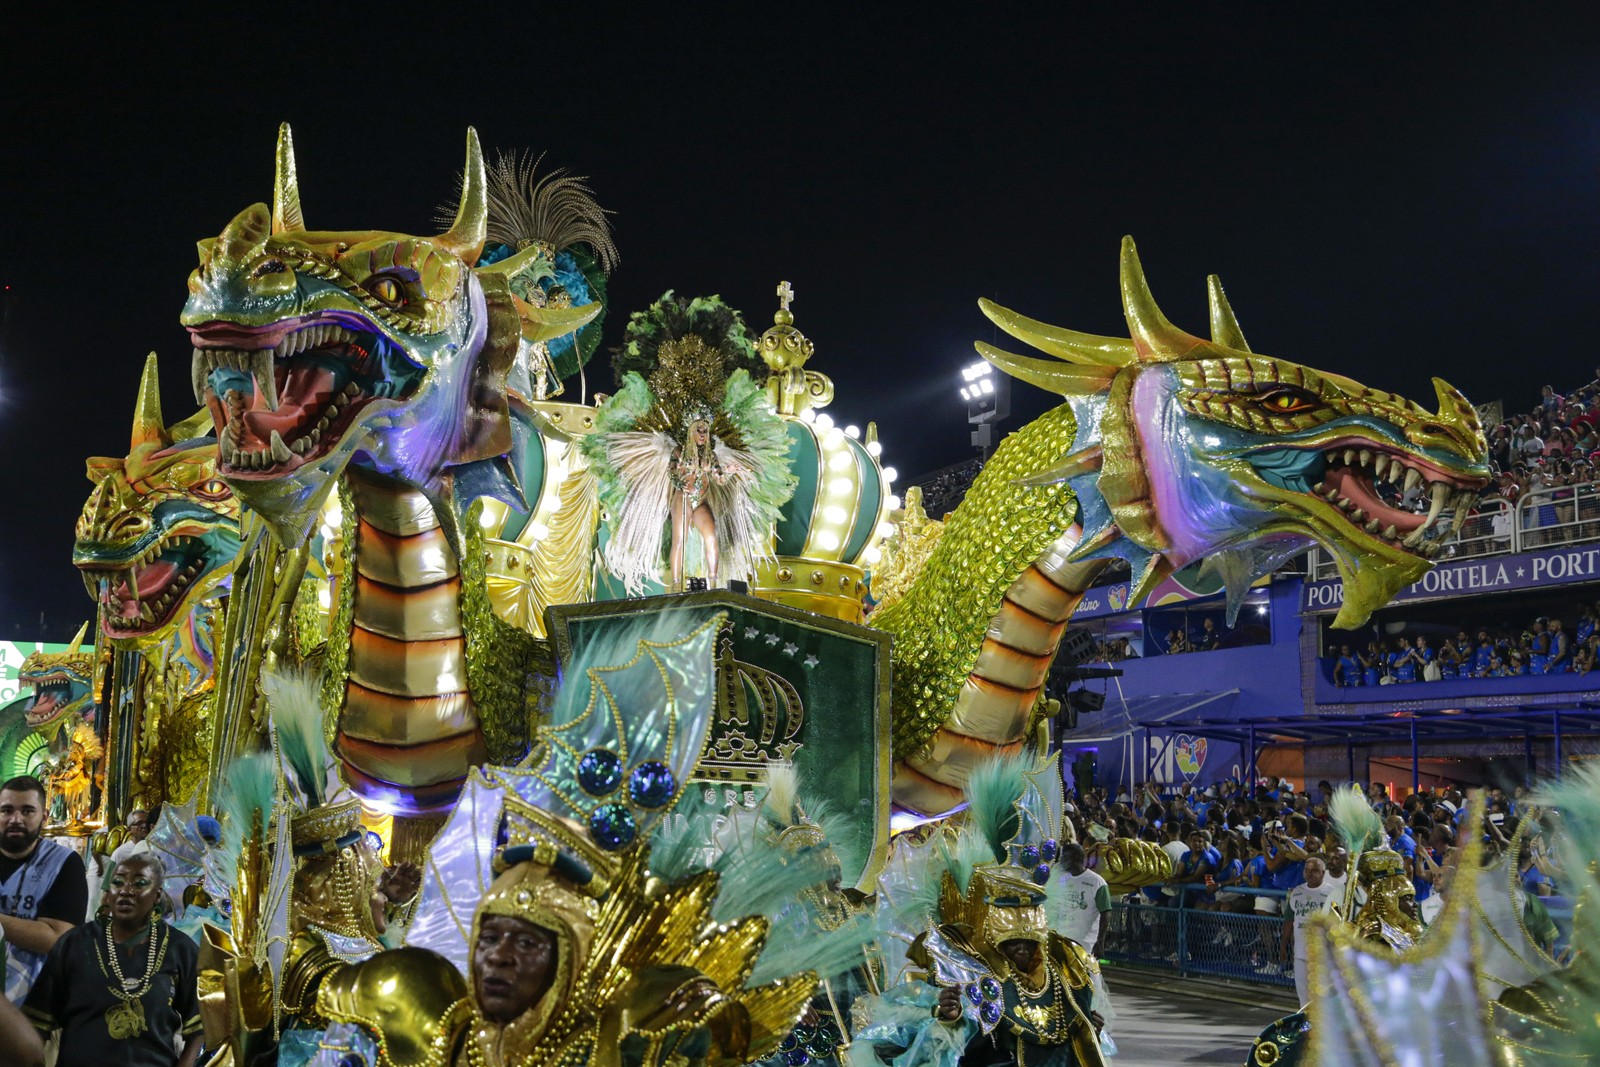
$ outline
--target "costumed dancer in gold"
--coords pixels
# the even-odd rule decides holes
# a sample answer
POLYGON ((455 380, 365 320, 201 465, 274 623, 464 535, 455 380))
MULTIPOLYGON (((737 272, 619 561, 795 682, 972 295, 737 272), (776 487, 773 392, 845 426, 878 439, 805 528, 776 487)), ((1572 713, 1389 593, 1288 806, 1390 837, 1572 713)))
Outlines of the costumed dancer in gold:
MULTIPOLYGON (((769 960, 770 920, 764 915, 721 911, 722 873, 712 868, 683 873, 697 847, 675 847, 659 834, 705 744, 713 705, 713 646, 719 615, 684 635, 682 622, 668 615, 576 653, 539 746, 521 766, 473 772, 456 808, 430 849, 421 898, 404 947, 340 971, 323 985, 317 1007, 332 1020, 314 1064, 331 1067, 361 1060, 374 1067, 557 1067, 663 1067, 694 1064, 733 1066, 769 1055, 798 1019, 818 985, 815 973, 772 973, 793 959, 769 960), (503 850, 482 847, 502 834, 503 850)), ((759 872, 768 890, 783 874, 777 870, 759 872)))
MULTIPOLYGON (((863 1004, 868 1022, 858 1033, 851 1059, 855 1067, 887 1062, 896 1067, 984 1067, 991 1065, 1050 1067, 1103 1067, 1098 1031, 1102 1021, 1093 1004, 1093 977, 1099 967, 1085 949, 1053 932, 1049 924, 1047 890, 1060 842, 1051 834, 1059 825, 1059 815, 1032 815, 1024 798, 1039 791, 1029 780, 1029 762, 1014 756, 983 765, 969 778, 967 824, 953 840, 934 841, 918 850, 922 855, 887 877, 915 899, 918 888, 933 895, 923 929, 912 937, 905 953, 904 982, 863 1004)), ((890 904, 905 915, 907 896, 890 904)))

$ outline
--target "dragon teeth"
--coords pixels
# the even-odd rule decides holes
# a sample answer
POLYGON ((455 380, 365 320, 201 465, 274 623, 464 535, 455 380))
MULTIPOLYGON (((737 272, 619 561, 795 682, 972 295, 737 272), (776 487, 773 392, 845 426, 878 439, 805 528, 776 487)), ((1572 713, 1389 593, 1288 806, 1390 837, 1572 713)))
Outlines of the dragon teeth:
POLYGON ((1404 490, 1409 491, 1420 485, 1422 481, 1422 474, 1415 468, 1407 468, 1404 485, 1404 490))
POLYGON ((274 355, 271 350, 261 349, 250 353, 250 370, 268 410, 276 411, 279 401, 274 370, 274 355))
POLYGON ((272 430, 270 436, 270 453, 275 463, 286 463, 292 458, 292 454, 277 430, 272 430))

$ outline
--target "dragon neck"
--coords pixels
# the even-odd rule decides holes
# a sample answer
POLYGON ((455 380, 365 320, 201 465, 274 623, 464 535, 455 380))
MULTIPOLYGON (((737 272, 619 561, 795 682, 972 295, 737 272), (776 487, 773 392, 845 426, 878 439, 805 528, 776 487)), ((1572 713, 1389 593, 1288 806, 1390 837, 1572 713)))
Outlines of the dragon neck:
MULTIPOLYGON (((983 687, 973 676, 985 654, 988 636, 1014 593, 1019 607, 1031 602, 1022 587, 1037 580, 1058 591, 1036 621, 1039 632, 1030 642, 1014 636, 1032 663, 1018 663, 1008 698, 1026 721, 1037 701, 1042 677, 1034 685, 1034 675, 1048 670, 1068 617, 1102 560, 1085 567, 1066 563, 1066 555, 1077 542, 1078 500, 1066 480, 1026 485, 1022 479, 1058 466, 1062 458, 1098 443, 1103 397, 1061 405, 1005 439, 948 520, 937 547, 903 597, 875 611, 871 624, 895 634, 894 746, 903 760, 925 752, 952 710, 975 699, 964 691, 983 687)), ((992 723, 982 734, 1010 733, 1010 727, 992 723)), ((988 746, 1013 740, 1008 736, 991 739, 988 746)))
POLYGON ((347 476, 358 519, 349 578, 354 584, 348 672, 337 745, 356 793, 387 808, 399 808, 409 814, 431 811, 452 799, 470 764, 482 760, 481 730, 467 684, 466 646, 459 605, 461 582, 457 557, 445 537, 436 512, 421 491, 353 466, 347 476))

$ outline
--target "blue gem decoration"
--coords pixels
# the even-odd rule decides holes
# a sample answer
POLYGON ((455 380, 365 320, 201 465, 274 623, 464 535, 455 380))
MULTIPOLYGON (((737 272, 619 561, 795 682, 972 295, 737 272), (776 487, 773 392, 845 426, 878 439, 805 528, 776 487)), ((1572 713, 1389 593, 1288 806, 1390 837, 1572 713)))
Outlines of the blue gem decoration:
POLYGON ((810 1061, 810 1055, 802 1048, 797 1047, 784 1053, 785 1062, 791 1067, 805 1067, 810 1061))
POLYGON ((666 763, 659 761, 647 761, 636 765, 629 778, 628 788, 630 797, 636 805, 649 809, 661 808, 670 802, 676 792, 677 783, 673 771, 666 763))
POLYGON ((1048 839, 1042 843, 1040 850, 1041 858, 1044 862, 1051 863, 1056 861, 1060 854, 1060 850, 1058 842, 1054 839, 1048 839))
POLYGON ((982 979, 981 988, 984 1000, 996 1001, 1000 999, 1002 992, 1002 988, 998 980, 993 977, 987 976, 982 979))
POLYGON ((973 983, 969 983, 965 988, 964 992, 969 1001, 975 1006, 981 1005, 984 998, 977 984, 973 983))
POLYGON ((608 851, 615 851, 626 847, 633 842, 637 834, 637 825, 633 815, 625 805, 613 803, 600 806, 590 814, 588 827, 591 838, 602 848, 608 851))
POLYGON ((980 1010, 980 1016, 984 1024, 992 1026, 998 1022, 1001 1016, 1001 1006, 992 1000, 984 1004, 980 1010))
POLYGON ((1035 867, 1031 874, 1032 880, 1037 885, 1043 886, 1047 884, 1051 875, 1051 867, 1045 863, 1035 867))
POLYGON ((623 776, 623 765, 619 754, 606 749, 595 749, 587 752, 580 758, 577 770, 578 783, 585 792, 593 796, 605 796, 615 791, 621 783, 623 776))
POLYGON ((780 1043, 779 1050, 783 1052, 788 1052, 798 1047, 799 1042, 796 1034, 792 1031, 786 1034, 780 1043))
POLYGON ((1032 845, 1028 845, 1022 848, 1020 855, 1020 861, 1022 866, 1031 868, 1035 866, 1040 862, 1041 856, 1041 852, 1038 846, 1032 845))

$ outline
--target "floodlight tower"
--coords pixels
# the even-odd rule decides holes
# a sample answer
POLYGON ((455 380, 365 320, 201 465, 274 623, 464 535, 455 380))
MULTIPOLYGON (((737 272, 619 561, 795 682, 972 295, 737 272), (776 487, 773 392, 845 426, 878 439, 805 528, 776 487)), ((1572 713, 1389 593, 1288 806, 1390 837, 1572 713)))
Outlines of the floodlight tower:
POLYGON ((995 441, 995 426, 1009 415, 1009 378, 996 373, 994 367, 986 361, 979 361, 963 368, 960 395, 967 404, 968 423, 973 426, 971 441, 984 459, 988 458, 995 441))

